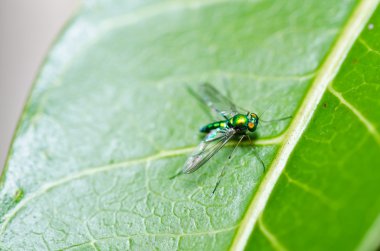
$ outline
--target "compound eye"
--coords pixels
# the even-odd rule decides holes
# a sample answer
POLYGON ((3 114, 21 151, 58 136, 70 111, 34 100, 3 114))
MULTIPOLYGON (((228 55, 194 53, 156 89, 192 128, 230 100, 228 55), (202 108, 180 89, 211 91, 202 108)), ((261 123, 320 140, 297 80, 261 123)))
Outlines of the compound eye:
POLYGON ((248 124, 248 128, 251 129, 253 129, 255 125, 254 124, 253 122, 249 122, 248 124))
POLYGON ((257 115, 255 113, 251 113, 251 117, 253 118, 257 118, 257 115))

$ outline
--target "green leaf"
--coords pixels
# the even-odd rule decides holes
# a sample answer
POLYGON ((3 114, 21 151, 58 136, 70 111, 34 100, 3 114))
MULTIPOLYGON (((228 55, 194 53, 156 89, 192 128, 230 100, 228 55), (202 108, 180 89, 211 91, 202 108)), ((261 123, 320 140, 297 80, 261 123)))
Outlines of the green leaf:
POLYGON ((153 250, 218 250, 251 248, 257 250, 276 249, 315 250, 359 249, 366 250, 377 246, 376 237, 380 229, 379 171, 380 127, 379 77, 377 73, 379 62, 380 13, 376 13, 370 21, 373 26, 365 26, 378 1, 227 1, 219 0, 197 1, 94 1, 86 1, 52 48, 37 79, 20 121, 1 182, 0 199, 0 249, 11 250, 153 250), (169 180, 181 168, 188 156, 201 139, 197 129, 210 121, 196 100, 186 92, 186 84, 195 87, 206 80, 223 90, 226 79, 233 99, 240 106, 262 115, 264 121, 292 115, 294 119, 275 123, 261 123, 254 137, 258 153, 267 166, 265 174, 248 141, 237 149, 214 196, 210 194, 231 149, 232 143, 197 172, 169 180), (367 27, 355 42, 363 27, 367 27))
MULTIPOLYGON (((334 80, 328 83, 326 91, 305 131, 293 151, 286 166, 279 177, 262 214, 258 218, 256 227, 250 237, 247 249, 270 250, 276 249, 305 250, 374 250, 380 246, 380 182, 380 110, 380 76, 378 72, 380 64, 380 9, 377 10, 353 46, 334 80)), ((359 17, 363 12, 362 8, 356 13, 359 17)), ((337 48, 341 49, 345 45, 337 44, 337 48)))

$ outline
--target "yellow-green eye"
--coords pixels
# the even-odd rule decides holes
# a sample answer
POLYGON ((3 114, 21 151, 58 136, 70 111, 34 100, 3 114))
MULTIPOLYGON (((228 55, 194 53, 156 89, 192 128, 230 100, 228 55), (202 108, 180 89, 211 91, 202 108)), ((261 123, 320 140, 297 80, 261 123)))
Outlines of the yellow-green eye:
POLYGON ((248 124, 248 128, 251 129, 253 129, 255 125, 254 124, 253 122, 249 122, 248 124))

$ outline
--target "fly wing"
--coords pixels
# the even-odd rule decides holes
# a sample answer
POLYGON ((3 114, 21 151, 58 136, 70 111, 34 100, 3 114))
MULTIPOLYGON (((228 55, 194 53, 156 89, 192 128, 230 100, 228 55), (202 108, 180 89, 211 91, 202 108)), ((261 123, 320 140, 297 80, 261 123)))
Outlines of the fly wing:
POLYGON ((219 92, 216 88, 209 84, 205 83, 200 86, 200 95, 202 99, 210 109, 219 114, 224 118, 228 118, 232 117, 238 113, 236 106, 230 99, 219 92))
POLYGON ((211 131, 199 145, 197 148, 187 160, 183 168, 182 173, 191 173, 197 170, 204 164, 222 148, 237 132, 232 128, 228 129, 218 129, 211 131))

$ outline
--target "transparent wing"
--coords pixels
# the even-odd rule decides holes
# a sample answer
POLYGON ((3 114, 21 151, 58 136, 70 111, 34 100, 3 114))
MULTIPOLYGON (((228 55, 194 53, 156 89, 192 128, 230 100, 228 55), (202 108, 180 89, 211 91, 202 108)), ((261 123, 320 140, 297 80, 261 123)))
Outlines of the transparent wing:
POLYGON ((229 129, 217 129, 212 131, 206 135, 205 139, 201 142, 197 148, 187 160, 183 168, 182 173, 192 173, 198 169, 204 164, 222 148, 237 132, 232 128, 229 129))
POLYGON ((211 85, 207 83, 200 85, 200 97, 209 108, 220 115, 225 118, 229 118, 232 117, 238 113, 236 106, 230 99, 219 92, 216 88, 211 85))

